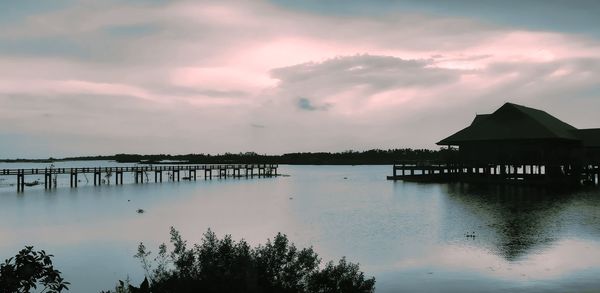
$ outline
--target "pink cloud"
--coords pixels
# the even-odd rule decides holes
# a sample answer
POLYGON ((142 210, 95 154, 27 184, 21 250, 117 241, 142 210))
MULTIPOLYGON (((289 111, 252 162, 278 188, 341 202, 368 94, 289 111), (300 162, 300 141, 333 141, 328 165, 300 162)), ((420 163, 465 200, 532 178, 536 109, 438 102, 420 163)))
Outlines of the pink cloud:
MULTIPOLYGON (((265 1, 169 1, 161 5, 139 4, 112 5, 108 2, 88 3, 29 17, 16 24, 0 28, 0 42, 49 38, 80 54, 38 54, 24 51, 0 56, 0 101, 3 113, 17 113, 27 107, 36 107, 36 116, 52 105, 57 117, 77 116, 83 111, 114 122, 122 119, 108 106, 101 103, 90 105, 89 100, 112 100, 130 97, 128 132, 145 132, 144 125, 135 124, 135 118, 158 112, 155 128, 160 133, 175 133, 165 126, 179 124, 183 135, 198 115, 217 117, 236 112, 232 125, 213 125, 209 132, 233 133, 232 137, 251 138, 243 126, 255 124, 265 125, 259 131, 273 140, 256 140, 256 147, 277 151, 279 141, 290 140, 307 142, 303 146, 315 149, 336 145, 343 149, 361 145, 407 141, 414 146, 433 146, 440 132, 453 131, 465 124, 468 114, 481 110, 477 106, 493 107, 509 98, 522 103, 543 101, 556 108, 575 112, 576 103, 567 103, 561 94, 585 104, 588 110, 600 106, 595 89, 600 73, 600 43, 594 38, 555 32, 531 31, 498 26, 473 19, 391 11, 382 17, 326 15, 286 9, 265 1), (411 133, 415 121, 432 113, 445 117, 443 125, 425 124, 418 139, 403 138, 402 133, 411 133), (131 25, 151 28, 148 33, 132 37, 112 37, 110 33, 131 25), (357 123, 389 134, 384 139, 367 130, 363 138, 344 131, 357 123), (303 133, 320 133, 320 138, 313 141, 303 133), (297 101, 307 101, 309 110, 302 110, 297 101), (424 66, 410 66, 410 60, 419 60, 424 66), (15 102, 19 93, 30 101, 15 102), (74 101, 81 101, 85 109, 75 107, 74 101), (301 132, 289 132, 292 127, 301 127, 301 132), (73 21, 81 22, 82 26, 72 26, 73 21)), ((12 114, 0 122, 25 124, 23 115, 12 114)), ((592 114, 575 116, 585 124, 595 125, 599 121, 592 114)), ((200 125, 195 130, 206 135, 210 126, 200 125)), ((248 144, 230 141, 241 149, 248 144)))
POLYGON ((201 88, 223 91, 244 91, 255 92, 266 87, 274 86, 276 81, 271 78, 264 72, 253 72, 237 67, 184 67, 174 69, 170 74, 170 81, 173 85, 191 88, 201 88))

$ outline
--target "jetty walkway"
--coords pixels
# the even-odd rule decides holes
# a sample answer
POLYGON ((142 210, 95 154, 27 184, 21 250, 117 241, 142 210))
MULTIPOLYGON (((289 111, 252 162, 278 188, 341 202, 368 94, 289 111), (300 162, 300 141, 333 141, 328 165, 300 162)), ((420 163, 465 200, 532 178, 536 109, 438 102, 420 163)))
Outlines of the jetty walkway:
POLYGON ((596 164, 591 164, 577 167, 566 165, 546 165, 536 164, 532 165, 498 164, 480 165, 450 164, 422 162, 403 163, 394 164, 392 168, 393 176, 387 176, 387 180, 397 180, 421 182, 443 182, 456 181, 471 182, 494 183, 518 183, 538 185, 551 185, 578 184, 600 186, 600 165, 596 164))
POLYGON ((197 171, 204 172, 204 179, 212 179, 213 175, 218 178, 263 177, 268 177, 277 176, 278 165, 274 164, 205 164, 203 165, 157 165, 122 167, 90 167, 62 168, 54 167, 50 168, 6 169, 0 169, 0 177, 5 176, 16 176, 17 180, 17 192, 23 192, 26 186, 41 185, 41 182, 34 181, 27 183, 24 178, 29 175, 44 175, 44 185, 45 189, 57 188, 57 175, 70 175, 70 187, 77 187, 78 183, 78 175, 83 174, 93 174, 93 178, 94 185, 100 185, 111 181, 102 178, 109 179, 114 175, 116 185, 123 184, 123 173, 132 173, 135 183, 144 183, 144 178, 148 181, 148 173, 154 173, 154 182, 163 182, 163 173, 167 173, 169 180, 175 181, 186 180, 197 180, 197 171), (181 178, 181 172, 185 174, 181 178))

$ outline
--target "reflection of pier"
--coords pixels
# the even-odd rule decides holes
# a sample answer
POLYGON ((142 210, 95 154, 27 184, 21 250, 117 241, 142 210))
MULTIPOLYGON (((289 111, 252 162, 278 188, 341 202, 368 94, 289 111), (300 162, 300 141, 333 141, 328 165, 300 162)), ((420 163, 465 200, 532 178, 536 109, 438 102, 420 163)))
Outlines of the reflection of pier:
POLYGON ((198 176, 197 171, 204 172, 204 179, 212 179, 214 174, 215 177, 222 178, 232 177, 236 178, 245 177, 266 177, 277 176, 277 171, 278 165, 272 164, 225 164, 223 165, 178 165, 166 166, 162 165, 156 166, 114 167, 92 167, 70 168, 41 168, 19 169, 4 169, 0 170, 0 176, 17 176, 17 191, 24 191, 25 186, 28 185, 25 181, 25 176, 30 175, 44 175, 44 187, 47 189, 57 186, 57 175, 70 175, 70 187, 78 187, 78 174, 93 174, 94 178, 94 185, 101 185, 103 182, 102 175, 107 179, 115 175, 115 184, 123 184, 123 173, 132 173, 135 183, 143 183, 148 180, 148 173, 154 173, 154 182, 163 182, 163 172, 168 174, 169 181, 180 181, 182 178, 179 173, 184 172, 183 180, 196 180, 198 176))
POLYGON ((393 175, 386 177, 391 180, 398 180, 428 182, 450 182, 455 181, 472 182, 495 183, 517 183, 524 182, 528 184, 566 184, 583 182, 587 184, 600 185, 600 165, 589 165, 582 167, 574 168, 568 165, 551 166, 541 165, 498 165, 494 164, 486 165, 467 166, 458 164, 440 164, 418 163, 409 163, 407 164, 397 164, 393 166, 393 175))
MULTIPOLYGON (((472 217, 466 225, 475 232, 477 241, 481 247, 486 247, 509 261, 515 261, 541 251, 552 246, 554 242, 573 236, 585 238, 589 236, 596 237, 600 234, 600 220, 597 216, 597 208, 600 203, 600 194, 598 190, 575 191, 551 187, 533 187, 518 185, 491 185, 479 184, 452 183, 441 185, 449 195, 447 203, 449 217, 454 217, 457 210, 462 214, 472 217)), ((455 219, 447 219, 448 223, 455 219)))

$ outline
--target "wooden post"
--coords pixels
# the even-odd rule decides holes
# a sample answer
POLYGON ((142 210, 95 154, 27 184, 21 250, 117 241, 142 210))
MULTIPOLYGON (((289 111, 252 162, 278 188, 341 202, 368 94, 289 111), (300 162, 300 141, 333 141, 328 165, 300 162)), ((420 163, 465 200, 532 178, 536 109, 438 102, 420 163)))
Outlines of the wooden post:
POLYGON ((20 191, 22 192, 24 191, 25 183, 24 171, 22 169, 20 177, 20 181, 18 185, 19 187, 20 185, 20 191))
POLYGON ((21 189, 21 176, 20 171, 17 171, 17 184, 16 182, 17 188, 17 192, 23 191, 21 189))
POLYGON ((25 191, 25 175, 21 173, 21 175, 17 175, 17 190, 18 192, 20 188, 20 190, 21 192, 25 191))
POLYGON ((49 173, 45 173, 44 176, 44 183, 45 189, 49 189, 51 186, 51 174, 49 173))

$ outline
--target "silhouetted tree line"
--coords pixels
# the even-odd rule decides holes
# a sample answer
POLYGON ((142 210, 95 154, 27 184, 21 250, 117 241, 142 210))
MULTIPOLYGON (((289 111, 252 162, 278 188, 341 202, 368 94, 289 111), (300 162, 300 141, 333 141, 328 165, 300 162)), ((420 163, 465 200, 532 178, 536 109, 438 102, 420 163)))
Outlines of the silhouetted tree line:
MULTIPOLYGON (((151 254, 141 242, 135 257, 140 260, 146 273, 146 279, 138 286, 134 286, 128 281, 119 281, 114 290, 100 293, 147 293, 228 292, 245 293, 261 292, 270 293, 366 293, 374 292, 375 278, 366 278, 359 269, 359 265, 348 262, 343 258, 336 263, 330 262, 321 268, 321 260, 312 248, 297 249, 283 234, 279 233, 265 244, 253 248, 243 240, 235 242, 229 234, 220 239, 209 229, 204 235, 202 242, 189 247, 178 231, 171 227, 170 238, 172 250, 168 249, 166 244, 160 245, 157 255, 150 260, 151 254)), ((33 251, 33 247, 26 247, 16 256, 5 261, 0 267, 0 292, 28 292, 32 289, 42 289, 41 292, 57 293, 68 290, 69 283, 64 281, 59 271, 53 268, 51 259, 52 255, 48 255, 43 251, 33 251)))
POLYGON ((371 164, 391 164, 403 161, 437 161, 442 160, 454 151, 442 150, 416 149, 397 149, 383 150, 375 149, 366 151, 347 151, 335 153, 325 152, 317 152, 289 153, 281 155, 263 155, 251 152, 232 154, 234 153, 228 153, 216 155, 204 154, 168 155, 169 154, 151 155, 125 154, 118 154, 108 159, 124 163, 136 163, 140 162, 149 163, 158 163, 162 161, 174 161, 183 163, 200 164, 223 164, 227 163, 256 164, 262 163, 267 164, 296 164, 327 165, 343 164, 348 165, 371 164))
POLYGON ((230 163, 249 164, 275 164, 340 165, 383 164, 392 164, 407 161, 442 161, 456 155, 455 149, 443 149, 437 150, 404 148, 406 149, 390 149, 386 150, 376 149, 365 151, 324 152, 310 152, 290 153, 279 155, 258 154, 254 152, 216 154, 218 155, 204 154, 188 154, 182 155, 160 154, 147 155, 133 154, 120 154, 104 156, 92 156, 70 157, 59 159, 52 158, 40 160, 19 159, 15 160, 2 160, 6 162, 41 162, 64 161, 109 160, 113 160, 122 163, 142 163, 157 164, 162 162, 172 164, 182 163, 187 164, 226 164, 230 163))

